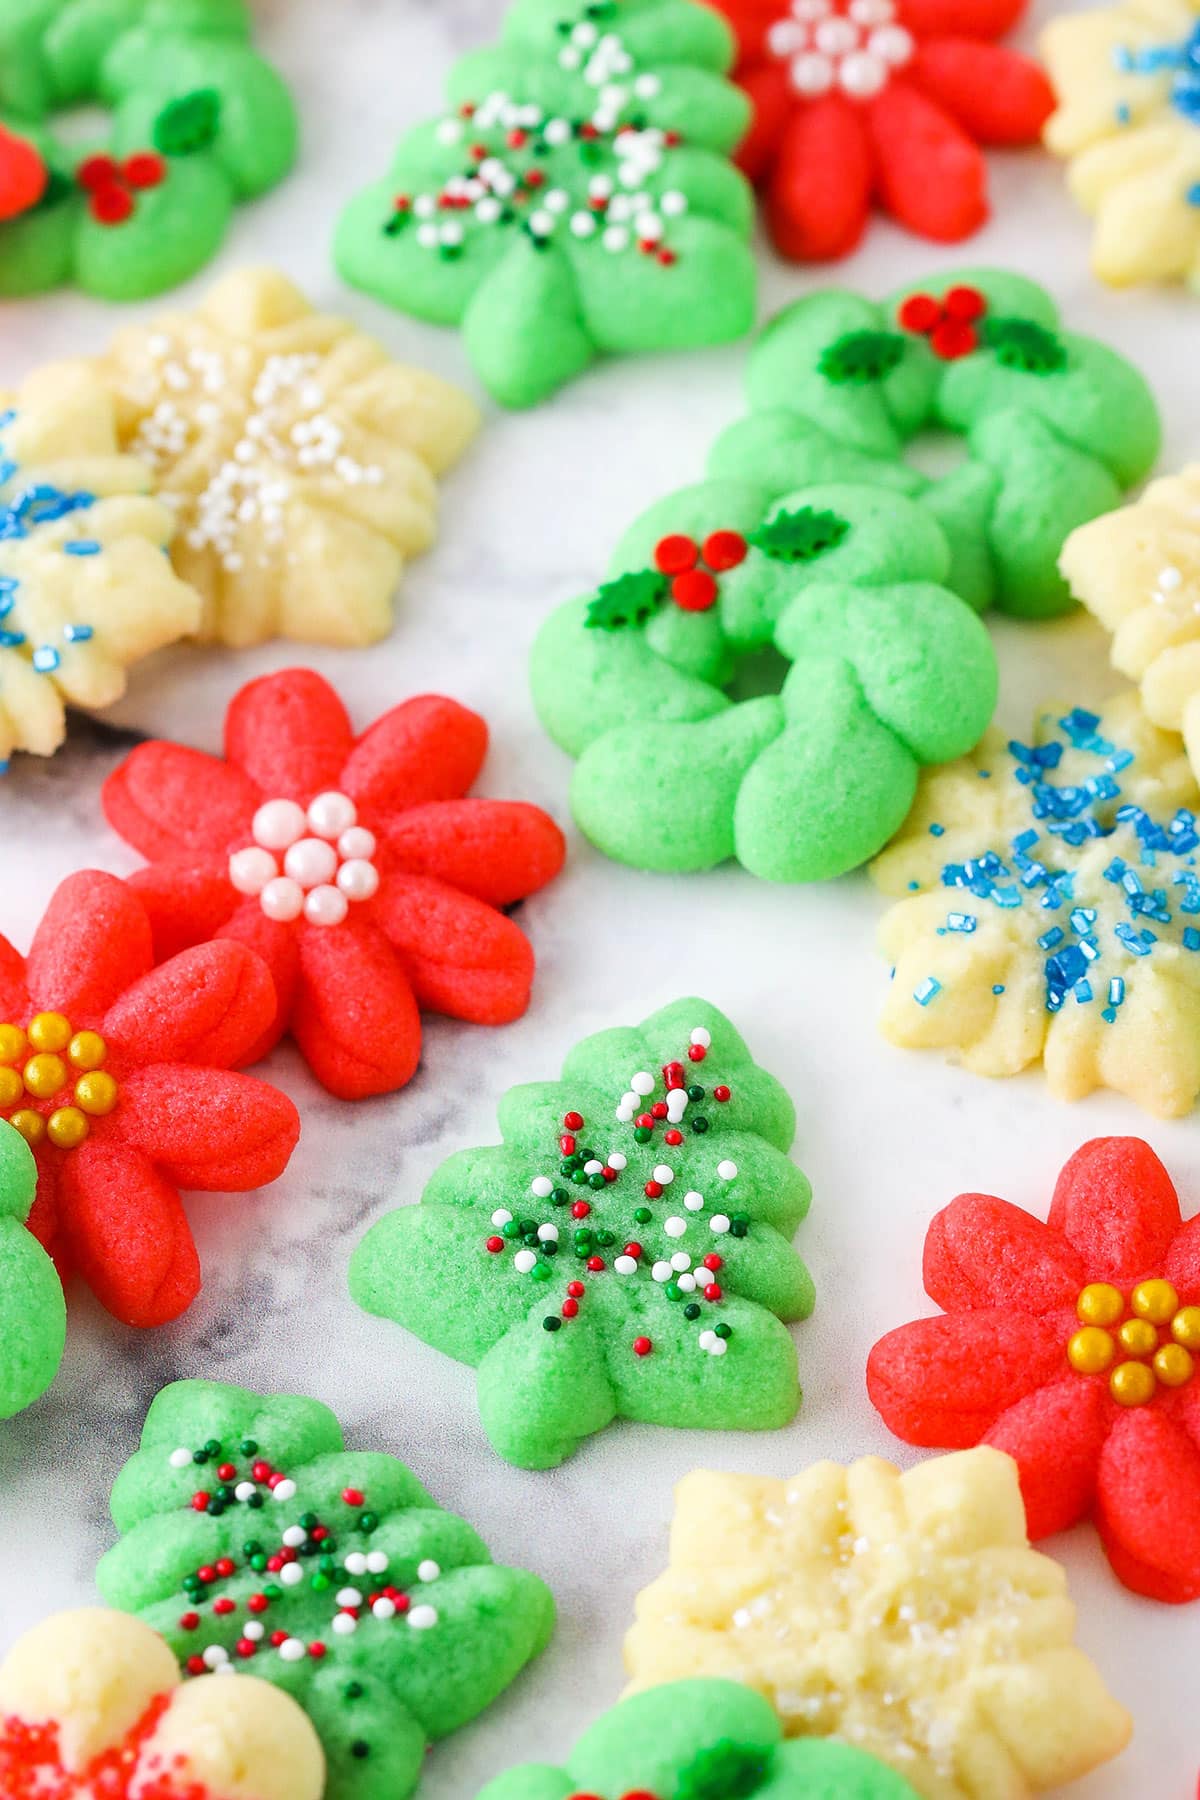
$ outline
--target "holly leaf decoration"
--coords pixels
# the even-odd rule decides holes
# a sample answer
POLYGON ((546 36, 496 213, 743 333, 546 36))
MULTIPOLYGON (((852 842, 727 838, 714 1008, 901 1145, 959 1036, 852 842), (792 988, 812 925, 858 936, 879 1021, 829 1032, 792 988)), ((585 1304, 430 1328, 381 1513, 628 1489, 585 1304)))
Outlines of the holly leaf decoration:
POLYGON ((585 623, 588 628, 612 630, 643 624, 665 601, 669 591, 668 579, 657 571, 647 570, 623 575, 601 586, 590 604, 585 623))
POLYGON ((765 1783, 771 1771, 773 1752, 756 1745, 724 1740, 700 1751, 690 1765, 680 1775, 676 1790, 677 1800, 749 1800, 765 1783))
POLYGON ((1056 373, 1064 369, 1067 362, 1067 349, 1057 335, 1037 322, 1017 317, 997 317, 981 320, 980 331, 984 344, 993 351, 997 359, 1004 367, 1027 373, 1040 375, 1056 373))
POLYGON ((220 125, 221 97, 215 89, 198 89, 180 97, 166 106, 156 119, 153 130, 153 144, 162 155, 183 156, 195 154, 206 149, 214 142, 220 125))
POLYGON ((811 561, 842 543, 850 530, 848 522, 831 511, 804 507, 797 510, 779 512, 749 535, 749 542, 771 559, 794 564, 811 561))
POLYGON ((824 349, 818 361, 819 372, 832 383, 838 385, 863 385, 883 379, 895 369, 904 356, 906 344, 901 336, 890 331, 865 329, 846 333, 824 349))

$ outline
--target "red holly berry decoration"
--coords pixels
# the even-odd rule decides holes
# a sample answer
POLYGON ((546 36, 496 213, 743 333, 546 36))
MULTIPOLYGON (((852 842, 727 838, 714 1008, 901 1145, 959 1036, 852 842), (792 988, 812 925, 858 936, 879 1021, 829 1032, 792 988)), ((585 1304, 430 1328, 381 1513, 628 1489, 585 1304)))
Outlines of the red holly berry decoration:
POLYGON ((38 150, 26 139, 13 135, 0 127, 0 220, 12 219, 28 211, 42 199, 49 182, 49 172, 38 150))
POLYGON ((166 179, 167 166, 164 158, 154 151, 133 153, 121 163, 106 154, 91 155, 81 163, 76 172, 76 182, 89 196, 89 211, 99 224, 114 225, 125 222, 135 211, 135 192, 159 186, 166 179))
POLYGON ((977 288, 961 285, 950 289, 941 300, 928 293, 913 294, 904 301, 897 314, 898 322, 904 330, 926 337, 934 354, 942 360, 953 361, 969 355, 979 347, 980 339, 977 325, 987 312, 987 299, 977 288))
POLYGON ((658 572, 671 578, 670 597, 683 611, 694 612, 708 611, 718 601, 719 587, 714 574, 726 572, 744 561, 748 551, 746 540, 737 532, 722 530, 710 534, 701 545, 688 535, 673 534, 661 539, 655 549, 654 560, 658 572))

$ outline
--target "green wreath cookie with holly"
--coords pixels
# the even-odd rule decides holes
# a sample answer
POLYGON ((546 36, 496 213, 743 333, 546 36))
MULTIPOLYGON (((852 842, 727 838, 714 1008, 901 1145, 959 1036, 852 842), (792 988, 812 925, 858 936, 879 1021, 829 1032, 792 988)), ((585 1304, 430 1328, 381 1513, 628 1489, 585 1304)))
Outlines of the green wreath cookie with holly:
POLYGON ((594 1723, 577 1742, 565 1769, 534 1762, 507 1771, 486 1784, 477 1800, 916 1800, 915 1792, 903 1778, 870 1755, 848 1744, 814 1738, 785 1743, 780 1722, 766 1698, 734 1681, 691 1678, 628 1696, 594 1723))
POLYGON ((761 878, 789 883, 834 877, 867 861, 899 829, 911 806, 921 766, 949 761, 975 745, 991 718, 997 691, 995 652, 980 618, 947 586, 953 558, 946 534, 928 509, 893 488, 834 482, 781 493, 762 482, 722 477, 678 492, 645 513, 619 545, 608 581, 594 596, 568 603, 544 624, 532 653, 532 693, 543 724, 555 741, 579 759, 570 793, 579 828, 607 855, 639 868, 691 872, 734 858, 761 878), (734 683, 746 661, 772 649, 790 664, 779 691, 741 697, 734 683))
POLYGON ((1124 491, 1143 478, 1159 453, 1160 421, 1153 396, 1139 372, 1117 352, 1094 339, 1063 330, 1055 303, 1038 284, 1005 271, 972 269, 930 277, 876 303, 845 289, 824 289, 790 306, 766 328, 750 354, 748 377, 750 413, 719 437, 709 461, 710 475, 758 483, 774 496, 815 482, 862 481, 919 499, 944 528, 953 555, 948 584, 979 611, 991 606, 1024 618, 1053 617, 1074 605, 1056 561, 1071 530, 1119 505, 1124 491), (931 481, 905 455, 932 431, 962 438, 962 457, 949 473, 931 481))
POLYGON ((103 299, 141 299, 177 285, 201 268, 221 246, 235 206, 267 191, 287 174, 296 156, 297 128, 293 103, 279 76, 251 46, 251 16, 245 0, 5 0, 0 10, 0 296, 30 295, 70 282, 103 299), (103 106, 112 115, 107 139, 79 153, 55 134, 55 113, 79 105, 103 106))

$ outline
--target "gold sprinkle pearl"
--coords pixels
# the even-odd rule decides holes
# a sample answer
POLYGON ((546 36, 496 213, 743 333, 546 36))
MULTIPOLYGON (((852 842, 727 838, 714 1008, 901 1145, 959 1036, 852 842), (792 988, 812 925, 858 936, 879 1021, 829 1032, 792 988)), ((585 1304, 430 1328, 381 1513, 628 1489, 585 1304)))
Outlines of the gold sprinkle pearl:
POLYGON ((9 1122, 19 1133, 30 1146, 35 1146, 43 1140, 46 1130, 46 1122, 42 1114, 31 1109, 22 1109, 10 1115, 9 1122))
POLYGON ((107 1056, 107 1046, 104 1039, 94 1031, 85 1030, 77 1033, 71 1038, 68 1047, 68 1059, 75 1069, 85 1072, 97 1070, 103 1065, 107 1056))
POLYGON ((1121 1325, 1117 1334, 1122 1346, 1132 1357, 1147 1357, 1152 1355, 1158 1347, 1158 1333, 1156 1327, 1145 1318, 1130 1318, 1121 1325))
POLYGON ((1131 1309, 1138 1318, 1157 1326, 1168 1324, 1179 1306, 1178 1292, 1170 1282, 1160 1279, 1143 1281, 1134 1289, 1130 1297, 1131 1309))
POLYGON ((13 1065, 22 1059, 28 1049, 28 1040, 25 1032, 19 1027, 9 1023, 0 1023, 0 1064, 13 1065))
POLYGON ((1154 1356, 1152 1366, 1157 1377, 1166 1387, 1183 1387, 1190 1379, 1195 1367, 1193 1358, 1187 1349, 1175 1342, 1161 1347, 1154 1356))
POLYGON ((65 1151, 76 1148, 89 1136, 90 1126, 87 1116, 77 1108, 72 1106, 57 1109, 51 1114, 46 1126, 47 1134, 52 1144, 65 1151))
POLYGON ((23 1072, 25 1089, 34 1097, 40 1099, 50 1099, 63 1087, 68 1078, 67 1066, 59 1055, 48 1053, 38 1053, 25 1064, 23 1072))
POLYGON ((1200 1306, 1190 1305, 1180 1309, 1172 1320, 1171 1333, 1176 1343, 1190 1350, 1200 1350, 1200 1306))
POLYGON ((1115 1356, 1115 1345, 1109 1333, 1098 1327, 1088 1325, 1073 1335, 1068 1344, 1068 1358, 1073 1368, 1079 1373, 1092 1375, 1101 1373, 1111 1365, 1115 1356))
POLYGON ((35 1051, 58 1052, 66 1048, 71 1038, 72 1030, 70 1022, 63 1014, 55 1012, 46 1012, 35 1015, 28 1027, 28 1039, 35 1051))
POLYGON ((1116 1324, 1121 1318, 1125 1309, 1124 1297, 1118 1289, 1108 1283, 1093 1283, 1085 1287, 1079 1295, 1077 1303, 1077 1315, 1082 1324, 1104 1327, 1116 1324))
POLYGON ((103 1069, 97 1069, 81 1077, 76 1084, 74 1092, 76 1104, 86 1113, 95 1116, 105 1116, 114 1110, 118 1097, 118 1085, 113 1076, 103 1069))
POLYGON ((1114 1369, 1109 1380, 1109 1388, 1113 1399, 1119 1404, 1126 1407, 1137 1407, 1145 1404, 1153 1398, 1156 1386, 1155 1372, 1147 1364, 1140 1362, 1123 1362, 1114 1369))
POLYGON ((18 1069, 0 1066, 0 1110, 13 1106, 20 1100, 24 1092, 24 1082, 18 1069))

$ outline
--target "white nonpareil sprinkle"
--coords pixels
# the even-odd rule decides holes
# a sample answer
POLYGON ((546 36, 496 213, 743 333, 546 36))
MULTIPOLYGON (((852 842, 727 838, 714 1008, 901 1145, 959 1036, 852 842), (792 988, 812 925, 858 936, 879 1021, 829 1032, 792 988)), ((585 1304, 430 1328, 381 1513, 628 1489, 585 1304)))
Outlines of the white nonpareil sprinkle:
POLYGON ((293 1562, 284 1565, 279 1574, 279 1578, 283 1586, 297 1586, 304 1580, 304 1571, 299 1563, 293 1562))
POLYGON ((536 1266, 538 1258, 535 1252, 530 1249, 524 1249, 516 1253, 513 1260, 515 1269, 520 1273, 527 1274, 536 1266))
POLYGON ((658 1164, 653 1171, 653 1179, 662 1185, 666 1186, 673 1182, 675 1171, 666 1164, 658 1164))
POLYGON ((652 1275, 655 1282, 665 1283, 671 1279, 673 1272, 670 1261, 655 1261, 652 1268, 652 1275))
POLYGON ((723 1214, 716 1214, 710 1220, 710 1230, 717 1235, 722 1235, 729 1232, 732 1223, 729 1217, 723 1214))
POLYGON ((613 1266, 616 1273, 623 1275, 635 1274, 639 1266, 637 1260, 631 1256, 623 1254, 615 1258, 613 1266))
POLYGON ((513 1216, 511 1212, 503 1208, 498 1208, 491 1216, 491 1223, 498 1228, 512 1221, 513 1216))
POLYGON ((278 1652, 281 1659, 286 1662, 297 1662, 303 1659, 306 1654, 305 1646, 299 1639, 289 1638, 279 1645, 278 1652))
POLYGON ((717 1173, 722 1180, 729 1181, 735 1178, 738 1172, 737 1164, 730 1160, 723 1160, 718 1164, 717 1173))
POLYGON ((702 1195, 694 1190, 685 1194, 683 1204, 688 1211, 697 1212, 703 1209, 705 1203, 702 1195))
POLYGON ((189 1466, 193 1461, 193 1453, 186 1448, 180 1447, 172 1452, 168 1460, 171 1467, 177 1469, 189 1466))
POLYGON ((277 1484, 273 1490, 273 1497, 276 1502, 286 1502, 294 1498, 297 1490, 295 1482, 290 1479, 286 1478, 277 1484))
POLYGON ((436 1609, 430 1605, 419 1605, 411 1609, 407 1615, 408 1622, 411 1628, 417 1630, 428 1630, 437 1624, 439 1615, 436 1609))
POLYGON ((553 1183, 551 1179, 545 1176, 537 1176, 531 1183, 531 1193, 538 1198, 549 1198, 553 1191, 553 1183))
POLYGON ((338 1606, 344 1608, 352 1608, 361 1605, 363 1598, 361 1591, 352 1587, 347 1587, 339 1591, 336 1597, 338 1606))
POLYGON ((417 1570, 417 1579, 423 1583, 429 1583, 438 1579, 441 1574, 441 1567, 435 1560, 425 1559, 419 1563, 417 1570))
POLYGON ((360 1552, 352 1552, 345 1557, 343 1565, 347 1573, 353 1576, 360 1576, 368 1572, 368 1560, 365 1554, 360 1552))
POLYGON ((613 1151, 608 1158, 608 1166, 619 1172, 624 1170, 627 1165, 627 1159, 625 1155, 618 1151, 613 1151))
POLYGON ((357 1631, 358 1622, 354 1615, 348 1612, 341 1612, 335 1616, 332 1622, 332 1630, 336 1635, 345 1636, 352 1635, 357 1631))
POLYGON ((646 1071, 640 1071, 631 1076, 630 1087, 633 1093, 638 1096, 646 1096, 653 1092, 655 1085, 654 1077, 646 1071))
POLYGON ((688 1222, 682 1217, 672 1216, 665 1220, 663 1229, 668 1237, 673 1238, 683 1237, 688 1228, 688 1222))

